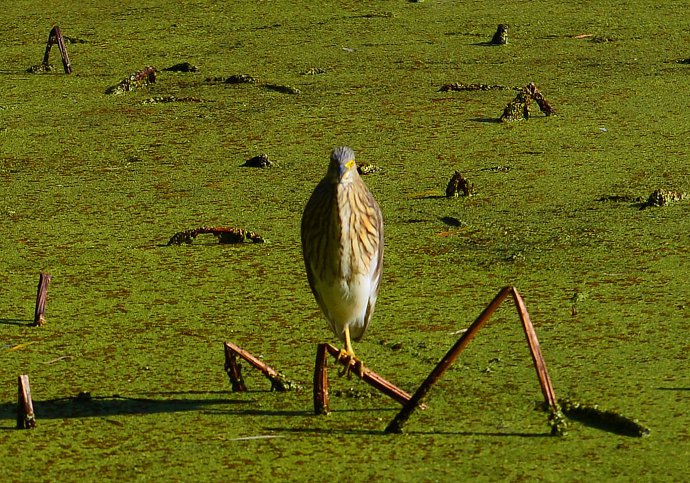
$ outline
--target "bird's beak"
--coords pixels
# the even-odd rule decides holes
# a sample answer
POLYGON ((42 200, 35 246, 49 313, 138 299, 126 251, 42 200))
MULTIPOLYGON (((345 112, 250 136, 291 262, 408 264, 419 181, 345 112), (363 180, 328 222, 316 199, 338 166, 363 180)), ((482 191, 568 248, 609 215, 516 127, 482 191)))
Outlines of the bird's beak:
POLYGON ((339 174, 339 179, 343 180, 343 178, 350 169, 352 169, 355 164, 355 163, 354 159, 351 160, 347 161, 344 165, 340 165, 344 167, 343 168, 341 172, 339 174))

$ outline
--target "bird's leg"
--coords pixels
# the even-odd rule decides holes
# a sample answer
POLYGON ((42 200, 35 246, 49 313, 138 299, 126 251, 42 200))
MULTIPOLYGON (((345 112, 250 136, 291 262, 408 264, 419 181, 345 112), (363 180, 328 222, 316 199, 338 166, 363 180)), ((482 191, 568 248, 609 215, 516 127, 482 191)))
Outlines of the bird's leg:
POLYGON ((340 377, 346 374, 348 378, 350 378, 351 368, 351 362, 355 363, 354 369, 357 375, 361 378, 363 374, 364 366, 361 360, 356 357, 353 349, 349 330, 349 326, 346 325, 344 330, 345 340, 345 349, 340 351, 338 358, 339 364, 344 358, 347 365, 339 373, 340 377))

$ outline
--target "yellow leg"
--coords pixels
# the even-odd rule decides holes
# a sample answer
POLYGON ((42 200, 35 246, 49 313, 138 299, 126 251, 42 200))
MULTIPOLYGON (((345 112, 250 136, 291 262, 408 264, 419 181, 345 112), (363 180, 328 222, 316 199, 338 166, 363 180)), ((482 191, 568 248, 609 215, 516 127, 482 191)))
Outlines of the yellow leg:
POLYGON ((350 356, 353 358, 355 357, 354 351, 352 347, 350 334, 349 327, 350 326, 346 326, 344 331, 345 337, 345 352, 350 356))
POLYGON ((355 355, 352 346, 349 328, 347 325, 344 330, 345 340, 345 349, 341 351, 338 357, 338 361, 345 359, 346 364, 342 371, 339 374, 340 376, 345 375, 350 379, 351 369, 351 363, 353 360, 356 364, 354 370, 360 377, 362 377, 364 366, 362 362, 355 355))

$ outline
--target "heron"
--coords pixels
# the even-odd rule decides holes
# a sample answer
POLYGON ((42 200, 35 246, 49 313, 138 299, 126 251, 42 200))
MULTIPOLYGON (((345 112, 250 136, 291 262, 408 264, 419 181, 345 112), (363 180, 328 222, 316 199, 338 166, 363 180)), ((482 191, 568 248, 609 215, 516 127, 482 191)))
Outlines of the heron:
POLYGON ((380 207, 358 173, 354 151, 349 147, 343 146, 333 149, 326 174, 316 187, 306 205, 301 222, 301 241, 307 277, 311 290, 331 329, 345 346, 340 356, 357 361, 352 344, 362 338, 371 320, 376 303, 381 279, 384 242, 383 219, 380 207))

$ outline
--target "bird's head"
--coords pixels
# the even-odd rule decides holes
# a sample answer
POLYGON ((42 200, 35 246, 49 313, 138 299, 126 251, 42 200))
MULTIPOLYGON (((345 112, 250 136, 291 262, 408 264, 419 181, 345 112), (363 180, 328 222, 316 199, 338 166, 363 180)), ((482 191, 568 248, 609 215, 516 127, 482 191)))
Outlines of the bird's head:
POLYGON ((357 170, 354 151, 350 147, 342 146, 334 149, 331 154, 327 176, 335 182, 345 182, 351 179, 353 175, 357 174, 357 170))

